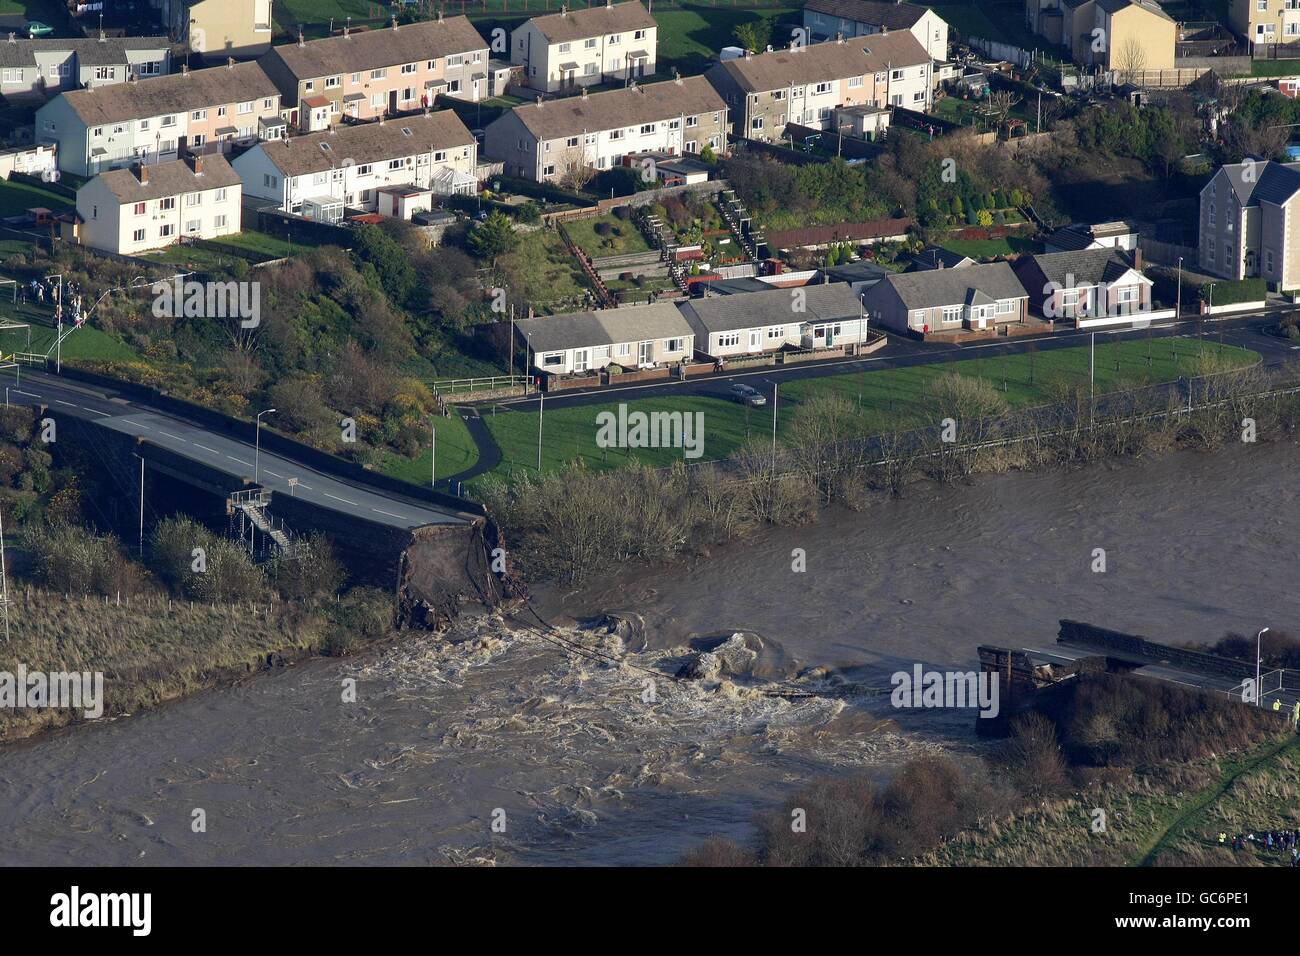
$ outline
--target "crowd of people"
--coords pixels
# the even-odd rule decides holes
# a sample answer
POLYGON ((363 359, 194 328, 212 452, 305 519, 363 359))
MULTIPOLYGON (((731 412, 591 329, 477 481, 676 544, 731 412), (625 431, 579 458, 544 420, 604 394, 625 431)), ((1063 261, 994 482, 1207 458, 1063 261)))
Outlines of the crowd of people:
MULTIPOLYGON (((1270 831, 1251 832, 1234 836, 1231 840, 1231 846, 1234 851, 1241 852, 1250 849, 1256 849, 1287 854, 1291 866, 1300 866, 1300 828, 1270 831)), ((1219 832, 1218 841, 1220 845, 1228 845, 1229 841, 1226 832, 1219 832)))

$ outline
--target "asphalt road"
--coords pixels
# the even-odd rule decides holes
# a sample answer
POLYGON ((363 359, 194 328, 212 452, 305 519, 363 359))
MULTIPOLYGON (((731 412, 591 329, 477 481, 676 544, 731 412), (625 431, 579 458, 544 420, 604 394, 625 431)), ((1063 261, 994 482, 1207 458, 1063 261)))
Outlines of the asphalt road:
MULTIPOLYGON (((3 379, 9 404, 45 405, 56 422, 61 413, 98 421, 109 428, 146 439, 150 443, 240 479, 254 477, 255 446, 156 410, 104 388, 63 379, 49 373, 21 370, 19 385, 7 373, 3 379)), ((303 464, 263 449, 257 459, 259 484, 275 492, 309 500, 319 506, 392 527, 411 528, 434 524, 459 524, 471 520, 468 514, 406 497, 355 481, 327 475, 303 464), (290 479, 297 479, 296 487, 290 486, 290 479)))

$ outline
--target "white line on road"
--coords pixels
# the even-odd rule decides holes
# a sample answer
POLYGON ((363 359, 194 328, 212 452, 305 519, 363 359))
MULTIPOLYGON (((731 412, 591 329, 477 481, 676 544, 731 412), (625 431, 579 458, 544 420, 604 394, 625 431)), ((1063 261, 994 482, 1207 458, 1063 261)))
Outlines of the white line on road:
POLYGON ((13 393, 32 397, 41 397, 36 393, 32 393, 21 390, 14 388, 16 389, 12 389, 13 393))
POLYGON ((79 407, 73 403, 57 399, 52 400, 58 404, 64 405, 70 407, 79 407))
POLYGON ((166 437, 179 441, 188 441, 178 436, 160 429, 160 434, 166 437))
POLYGON ((326 497, 351 505, 356 506, 356 502, 350 501, 328 493, 324 493, 325 497, 326 497))
POLYGON ((221 454, 216 450, 208 447, 197 442, 194 442, 195 447, 203 450, 208 452, 212 454, 221 454))
POLYGON ((236 458, 233 456, 227 455, 226 457, 235 462, 239 463, 248 467, 252 467, 252 464, 240 459, 236 458))
POLYGON ((83 410, 106 417, 111 417, 110 413, 106 413, 95 409, 84 406, 80 406, 83 410))
POLYGON ((282 478, 282 476, 266 468, 265 473, 270 476, 277 478, 282 478))
POLYGON ((372 508, 373 512, 401 520, 411 520, 403 515, 399 515, 376 508, 372 508))

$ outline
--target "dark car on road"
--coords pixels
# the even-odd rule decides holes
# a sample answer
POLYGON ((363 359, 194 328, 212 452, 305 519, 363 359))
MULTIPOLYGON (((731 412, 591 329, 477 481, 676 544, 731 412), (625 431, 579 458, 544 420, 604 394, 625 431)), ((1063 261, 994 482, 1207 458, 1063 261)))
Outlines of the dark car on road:
POLYGON ((737 383, 730 386, 731 396, 733 400, 751 407, 761 407, 766 405, 766 397, 749 385, 737 383))

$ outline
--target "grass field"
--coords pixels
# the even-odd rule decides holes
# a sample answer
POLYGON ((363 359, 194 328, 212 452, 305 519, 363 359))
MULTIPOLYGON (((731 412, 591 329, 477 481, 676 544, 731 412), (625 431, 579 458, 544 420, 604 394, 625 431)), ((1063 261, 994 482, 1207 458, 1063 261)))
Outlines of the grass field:
POLYGON ((1035 251, 1035 242, 1028 238, 1016 236, 977 240, 946 238, 938 240, 938 244, 947 249, 976 259, 999 256, 1008 256, 1035 251))
POLYGON ((598 217, 566 223, 565 228, 573 242, 591 257, 611 256, 648 251, 651 247, 633 221, 620 219, 611 213, 598 217))
MULTIPOLYGON (((469 468, 478 460, 477 449, 464 422, 457 413, 449 417, 437 419, 435 424, 437 439, 437 476, 440 480, 469 468)), ((383 453, 376 461, 376 467, 385 474, 420 485, 428 485, 430 478, 430 449, 426 440, 425 446, 417 457, 408 458, 389 452, 383 453)))
POLYGON ((701 73, 710 59, 716 57, 723 46, 735 45, 734 30, 739 24, 767 18, 773 25, 771 44, 778 47, 787 45, 791 37, 781 34, 775 27, 783 20, 795 20, 798 15, 796 6, 765 6, 747 9, 724 3, 683 3, 675 6, 662 6, 657 4, 653 14, 659 25, 658 48, 658 73, 670 73, 674 67, 685 73, 701 73))
MULTIPOLYGON (((861 408, 863 435, 922 424, 930 419, 925 407, 931 383, 944 374, 955 373, 983 378, 1004 394, 1010 407, 1022 407, 1049 402, 1054 384, 1062 380, 1087 383, 1089 348, 1079 347, 1027 354, 971 359, 904 368, 804 379, 781 386, 778 405, 778 437, 788 435, 799 403, 821 392, 836 392, 861 408)), ((598 449, 596 416, 603 411, 617 411, 618 402, 554 409, 544 413, 542 470, 558 470, 580 457, 591 470, 615 469, 635 460, 654 466, 666 466, 682 457, 681 449, 598 449)), ((1196 358, 1203 350, 1218 349, 1217 343, 1177 338, 1097 345, 1095 375, 1098 394, 1127 384, 1169 382, 1194 371, 1196 358)), ((752 410, 724 398, 677 396, 626 401, 629 411, 683 411, 703 413, 703 459, 724 458, 751 438, 770 436, 772 427, 771 386, 758 377, 748 382, 769 395, 769 407, 752 410)), ((485 408, 484 419, 504 455, 496 471, 507 476, 513 470, 537 471, 538 417, 535 411, 500 411, 494 416, 485 408)), ((1258 358, 1254 352, 1225 345, 1224 352, 1246 365, 1258 358)))
POLYGON ((73 208, 73 203, 69 198, 35 186, 13 181, 0 181, 0 218, 18 215, 33 207, 44 207, 56 212, 73 208))
MULTIPOLYGON (((0 330, 0 351, 7 353, 22 351, 44 354, 54 343, 56 335, 52 309, 21 303, 16 305, 0 294, 0 319, 30 324, 30 349, 28 345, 28 331, 24 329, 0 330)), ((62 345, 62 357, 66 360, 84 359, 89 360, 127 360, 139 357, 134 350, 116 337, 89 324, 69 334, 62 345)))
POLYGON ((571 255, 558 234, 552 230, 544 229, 526 235, 515 250, 502 258, 501 264, 508 276, 508 285, 518 291, 539 314, 553 314, 577 309, 586 299, 589 291, 582 270, 575 257, 571 255))

